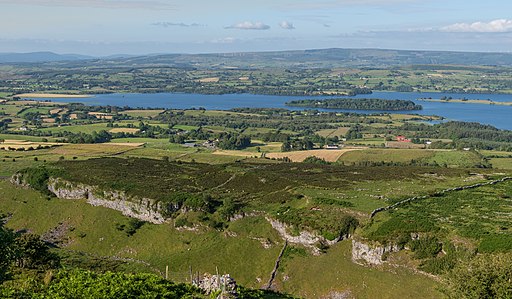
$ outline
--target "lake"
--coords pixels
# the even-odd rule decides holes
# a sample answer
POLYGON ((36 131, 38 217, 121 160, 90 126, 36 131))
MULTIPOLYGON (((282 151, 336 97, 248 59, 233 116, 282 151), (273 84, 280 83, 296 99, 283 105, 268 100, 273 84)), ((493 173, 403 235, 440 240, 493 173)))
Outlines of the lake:
MULTIPOLYGON (((185 109, 202 107, 209 110, 226 110, 243 107, 276 108, 284 108, 292 110, 301 110, 305 108, 285 106, 285 102, 292 100, 313 98, 317 99, 330 98, 323 96, 316 97, 306 96, 284 96, 241 94, 210 95, 177 93, 135 94, 116 93, 112 94, 101 94, 88 98, 64 99, 50 99, 55 102, 79 102, 90 105, 108 105, 138 107, 151 108, 151 107, 185 109)), ((389 113, 410 113, 424 115, 436 115, 444 117, 449 120, 476 122, 493 125, 498 128, 512 130, 512 106, 463 103, 445 103, 420 101, 419 98, 429 98, 438 99, 444 96, 459 99, 463 98, 472 99, 490 99, 497 102, 512 102, 512 95, 494 94, 462 94, 415 92, 408 93, 404 92, 375 92, 370 95, 358 95, 351 98, 370 98, 393 99, 411 100, 423 106, 423 110, 419 111, 395 112, 385 112, 389 113)), ((380 111, 329 109, 324 111, 367 113, 379 113, 380 111)))

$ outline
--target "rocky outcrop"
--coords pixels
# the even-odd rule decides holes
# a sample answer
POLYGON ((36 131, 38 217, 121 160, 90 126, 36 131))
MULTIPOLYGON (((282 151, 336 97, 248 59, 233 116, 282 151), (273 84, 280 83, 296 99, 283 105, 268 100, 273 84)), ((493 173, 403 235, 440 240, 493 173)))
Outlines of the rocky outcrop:
POLYGON ((385 253, 397 252, 401 249, 396 245, 389 245, 385 246, 377 244, 373 244, 363 243, 362 241, 352 240, 352 258, 353 262, 358 263, 364 262, 371 265, 379 265, 384 263, 384 257, 385 253))
POLYGON ((201 289, 207 294, 221 292, 217 298, 238 298, 237 289, 237 285, 235 279, 231 278, 229 274, 223 275, 216 275, 204 274, 202 278, 198 281, 194 282, 195 285, 201 289))
POLYGON ((299 235, 295 236, 288 233, 289 230, 286 224, 266 216, 267 220, 283 239, 289 243, 302 245, 311 249, 314 254, 320 254, 320 250, 318 247, 319 244, 323 244, 332 245, 338 242, 340 239, 329 240, 312 232, 306 231, 300 231, 299 235))
POLYGON ((13 184, 19 186, 23 188, 28 188, 30 187, 28 183, 26 183, 24 179, 22 174, 21 173, 17 173, 13 175, 12 175, 9 181, 13 184))
POLYGON ((94 206, 101 206, 119 211, 124 215, 152 223, 157 224, 163 223, 165 219, 161 212, 162 208, 161 203, 149 198, 141 198, 127 195, 124 191, 105 191, 93 186, 70 182, 59 178, 50 178, 48 181, 48 190, 54 194, 59 198, 64 199, 86 199, 88 203, 94 206))

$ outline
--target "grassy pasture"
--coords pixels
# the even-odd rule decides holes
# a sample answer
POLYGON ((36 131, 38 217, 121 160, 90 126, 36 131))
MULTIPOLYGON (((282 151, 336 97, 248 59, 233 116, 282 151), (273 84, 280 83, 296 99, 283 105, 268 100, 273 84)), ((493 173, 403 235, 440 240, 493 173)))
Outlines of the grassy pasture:
POLYGON ((199 128, 200 127, 195 126, 183 125, 176 125, 172 127, 175 129, 179 129, 187 131, 195 130, 199 128))
POLYGON ((345 149, 334 150, 322 149, 316 150, 300 151, 290 152, 274 153, 270 153, 266 154, 266 157, 271 158, 279 159, 280 158, 288 157, 291 161, 296 162, 300 162, 304 161, 307 157, 314 156, 318 158, 323 159, 329 162, 336 162, 340 157, 349 152, 363 150, 363 148, 343 148, 345 149))
POLYGON ((110 133, 136 133, 140 131, 139 129, 133 128, 114 128, 109 130, 110 133))
POLYGON ((345 136, 345 135, 349 130, 351 128, 347 127, 341 127, 337 129, 328 129, 322 130, 315 132, 317 134, 323 137, 330 137, 339 136, 337 137, 345 136))
POLYGON ((231 150, 217 150, 212 153, 214 155, 232 156, 241 157, 245 157, 245 158, 249 157, 253 157, 257 156, 258 157, 262 155, 257 153, 245 151, 231 150))
POLYGON ((0 139, 9 140, 27 141, 38 142, 43 142, 42 139, 44 139, 44 138, 50 141, 54 140, 54 138, 48 137, 41 137, 25 135, 7 134, 0 134, 0 139))
POLYGON ((500 169, 508 170, 512 170, 512 158, 491 158, 490 161, 491 165, 492 163, 493 168, 500 169))
POLYGON ((436 153, 429 150, 401 149, 367 149, 365 150, 349 152, 340 157, 339 161, 346 163, 356 163, 365 161, 376 162, 398 162, 407 163, 413 160, 417 160, 426 158, 431 157, 436 153))
POLYGON ((7 115, 11 116, 15 116, 25 107, 21 105, 5 104, 0 104, 0 112, 3 112, 7 115))
MULTIPOLYGON (((185 115, 196 116, 202 116, 200 115, 207 116, 212 116, 210 117, 221 116, 231 115, 240 116, 245 116, 249 115, 256 116, 261 116, 257 114, 250 114, 234 112, 230 111, 214 110, 186 110, 184 111, 185 115)), ((180 111, 182 110, 177 110, 180 111)))
POLYGON ((143 117, 141 118, 155 117, 157 116, 165 110, 151 110, 147 109, 149 110, 126 110, 122 112, 122 114, 131 115, 129 116, 136 117, 143 117))
POLYGON ((438 291, 439 284, 427 277, 404 268, 374 268, 357 265, 351 261, 351 241, 343 241, 329 248, 328 253, 318 256, 312 256, 297 254, 285 258, 282 267, 277 276, 278 283, 284 291, 308 298, 327 298, 335 293, 346 295, 342 298, 443 298, 442 294, 438 291))
POLYGON ((40 131, 47 132, 62 132, 66 131, 74 133, 79 133, 81 132, 90 134, 95 131, 98 132, 102 130, 106 130, 107 131, 111 129, 112 128, 107 127, 107 123, 95 123, 93 124, 87 124, 75 125, 56 127, 52 127, 39 129, 40 131))
POLYGON ((282 143, 280 142, 268 142, 266 143, 262 141, 253 139, 251 147, 250 147, 245 150, 250 151, 257 151, 258 146, 259 147, 261 152, 280 152, 281 150, 282 143))
POLYGON ((51 108, 36 107, 32 107, 25 110, 18 114, 18 116, 23 117, 25 114, 30 113, 39 113, 43 115, 47 115, 51 109, 51 108))
POLYGON ((11 148, 18 149, 31 150, 36 149, 39 147, 52 147, 60 145, 64 145, 61 143, 39 142, 35 142, 20 140, 11 140, 7 139, 3 141, 5 142, 0 142, 0 149, 8 150, 11 148))
POLYGON ((447 165, 450 167, 472 167, 480 162, 481 162, 481 158, 477 152, 471 151, 460 151, 452 150, 450 151, 436 151, 434 156, 433 156, 425 160, 431 162, 435 162, 440 165, 447 165))

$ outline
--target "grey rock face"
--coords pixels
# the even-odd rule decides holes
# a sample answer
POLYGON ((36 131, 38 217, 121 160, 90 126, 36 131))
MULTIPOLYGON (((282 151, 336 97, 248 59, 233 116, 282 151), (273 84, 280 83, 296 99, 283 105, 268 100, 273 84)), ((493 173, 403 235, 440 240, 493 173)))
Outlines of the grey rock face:
POLYGON ((295 236, 288 233, 288 228, 286 224, 266 216, 267 220, 278 233, 281 237, 289 243, 302 245, 311 249, 315 255, 320 254, 320 250, 317 246, 320 242, 328 245, 332 245, 338 242, 338 238, 332 241, 328 240, 323 237, 316 234, 312 232, 306 231, 300 231, 299 235, 295 236))
POLYGON ((237 285, 235 279, 231 278, 229 274, 223 275, 216 275, 204 274, 200 280, 195 283, 199 288, 203 290, 208 294, 214 293, 220 290, 223 298, 237 298, 237 285))
POLYGON ((48 189, 59 198, 76 200, 79 199, 86 199, 88 203, 94 206, 101 206, 119 211, 124 215, 152 223, 157 224, 163 223, 165 219, 161 212, 162 208, 160 203, 148 198, 141 198, 129 196, 124 192, 118 191, 102 191, 95 187, 82 184, 77 184, 66 181, 62 179, 54 178, 50 178, 48 182, 48 189))
POLYGON ((363 261, 371 265, 379 265, 384 263, 383 257, 385 253, 390 252, 396 252, 400 250, 399 246, 393 245, 389 245, 385 246, 379 245, 371 245, 360 241, 352 240, 352 260, 357 263, 363 261))

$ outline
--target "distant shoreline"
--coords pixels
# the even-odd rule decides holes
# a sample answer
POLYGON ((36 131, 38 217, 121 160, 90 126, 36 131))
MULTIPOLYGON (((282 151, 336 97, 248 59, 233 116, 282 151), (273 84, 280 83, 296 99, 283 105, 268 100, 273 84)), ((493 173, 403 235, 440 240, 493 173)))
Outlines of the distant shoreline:
POLYGON ((488 100, 468 99, 467 100, 461 99, 452 99, 448 100, 436 99, 419 99, 419 101, 435 102, 444 103, 459 103, 478 104, 499 105, 508 106, 512 106, 512 102, 501 102, 488 100))
POLYGON ((93 97, 90 95, 68 94, 60 94, 40 93, 23 93, 25 94, 21 94, 13 95, 13 97, 26 98, 86 98, 93 97))

